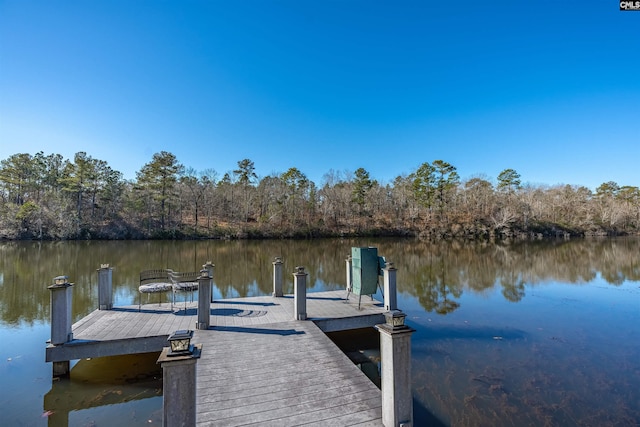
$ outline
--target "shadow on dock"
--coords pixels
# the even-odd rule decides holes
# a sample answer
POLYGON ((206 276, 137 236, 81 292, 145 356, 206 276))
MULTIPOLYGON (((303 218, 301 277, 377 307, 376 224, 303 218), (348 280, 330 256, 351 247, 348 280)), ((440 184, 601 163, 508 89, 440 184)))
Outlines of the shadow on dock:
POLYGON ((345 298, 337 297, 320 297, 314 296, 312 293, 307 295, 307 299, 310 300, 317 300, 336 301, 341 301, 348 302, 345 298))
POLYGON ((208 329, 223 332, 233 332, 244 333, 268 335, 278 335, 282 336, 299 335, 303 335, 306 333, 304 331, 300 331, 293 329, 277 329, 255 328, 248 327, 228 326, 213 326, 208 329))
MULTIPOLYGON (((210 316, 220 316, 243 317, 259 317, 267 315, 268 312, 264 310, 246 310, 227 308, 222 309, 210 309, 210 316)), ((197 316, 197 308, 189 308, 185 309, 180 309, 173 313, 177 315, 188 316, 197 316)))
POLYGON ((170 308, 166 308, 160 307, 156 309, 149 308, 149 306, 142 306, 145 308, 138 309, 140 308, 130 306, 132 307, 113 307, 110 311, 119 312, 141 313, 156 314, 170 314, 175 311, 170 308))
POLYGON ((272 302, 257 302, 249 301, 227 300, 219 300, 215 299, 215 304, 225 304, 242 305, 263 306, 275 306, 280 305, 272 302))

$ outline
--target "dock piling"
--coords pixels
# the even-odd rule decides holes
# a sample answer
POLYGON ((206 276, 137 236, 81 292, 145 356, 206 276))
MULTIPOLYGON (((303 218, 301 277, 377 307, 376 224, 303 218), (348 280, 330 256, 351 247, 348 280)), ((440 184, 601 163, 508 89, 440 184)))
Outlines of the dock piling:
POLYGON ((394 266, 392 262, 386 262, 383 270, 384 290, 384 304, 385 310, 390 311, 397 310, 397 297, 396 274, 397 270, 394 266))
POLYGON ((283 263, 281 257, 276 257, 273 263, 273 297, 283 297, 283 263))
POLYGON ((385 323, 375 326, 380 333, 381 373, 382 419, 384 427, 413 427, 413 404, 411 386, 411 334, 416 331, 404 324, 405 314, 398 310, 385 312, 385 323))
POLYGON ((161 353, 157 362, 162 367, 163 373, 163 427, 194 427, 196 424, 196 362, 200 358, 202 346, 200 344, 193 346, 192 353, 182 356, 169 356, 170 349, 166 346, 161 353))
POLYGON ((212 279, 211 281, 210 300, 213 304, 214 300, 213 293, 213 284, 214 270, 215 266, 212 261, 208 261, 203 265, 203 269, 206 269, 210 278, 212 279))
POLYGON ((306 309, 306 280, 307 274, 302 266, 298 266, 293 274, 294 276, 294 294, 295 320, 306 320, 307 316, 306 309))
MULTIPOLYGON (((51 336, 50 343, 55 346, 64 344, 74 339, 73 338, 71 317, 72 297, 71 289, 73 285, 69 283, 67 276, 58 276, 53 279, 53 284, 47 288, 51 291, 50 297, 51 313, 51 336)), ((68 360, 53 362, 53 376, 55 377, 68 375, 70 370, 70 362, 68 360)))
POLYGON ((111 310, 113 307, 112 275, 112 268, 107 264, 102 264, 100 269, 98 269, 98 282, 99 310, 111 310))
POLYGON ((205 264, 200 272, 201 274, 198 280, 198 307, 197 312, 198 318, 196 326, 196 329, 208 329, 210 326, 211 301, 212 278, 205 264))

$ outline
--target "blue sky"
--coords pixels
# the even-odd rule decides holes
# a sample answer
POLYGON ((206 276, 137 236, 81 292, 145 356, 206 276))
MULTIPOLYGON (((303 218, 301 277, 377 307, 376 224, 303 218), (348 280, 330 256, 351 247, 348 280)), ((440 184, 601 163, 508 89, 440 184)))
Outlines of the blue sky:
POLYGON ((182 164, 200 171, 213 168, 221 176, 246 157, 254 161, 259 177, 297 167, 318 185, 329 170, 341 172, 364 168, 383 184, 415 170, 422 163, 441 159, 455 166, 462 179, 480 176, 493 180, 506 168, 516 169, 523 182, 548 185, 565 184, 584 185, 592 189, 609 180, 624 185, 640 186, 640 12, 620 12, 618 0, 453 2, 449 1, 250 1, 48 1, 0 0, 0 160, 17 153, 58 153, 70 159, 79 150, 104 161, 130 178, 160 150, 172 152, 182 164))

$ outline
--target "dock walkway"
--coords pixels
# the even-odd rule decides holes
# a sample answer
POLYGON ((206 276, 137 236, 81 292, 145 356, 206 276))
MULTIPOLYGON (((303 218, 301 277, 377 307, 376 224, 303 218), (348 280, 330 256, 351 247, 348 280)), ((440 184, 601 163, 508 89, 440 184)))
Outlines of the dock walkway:
POLYGON ((246 327, 222 327, 207 331, 197 331, 194 338, 203 343, 203 355, 197 366, 197 410, 196 417, 198 425, 217 426, 350 426, 381 426, 381 392, 313 323, 305 321, 291 321, 246 327))
MULTIPOLYGON (((382 302, 362 298, 362 309, 358 311, 358 298, 352 294, 347 302, 345 290, 307 294, 307 321, 294 320, 293 296, 275 297, 267 296, 218 300, 211 304, 211 327, 207 330, 195 330, 193 342, 203 344, 202 356, 197 365, 197 390, 196 417, 198 426, 361 426, 381 426, 381 395, 378 389, 324 333, 365 327, 384 322, 382 302)), ((83 358, 158 351, 167 346, 167 336, 178 329, 194 329, 197 321, 196 305, 189 303, 181 307, 159 304, 119 307, 109 310, 96 310, 73 325, 73 342, 47 347, 46 360, 51 362, 83 358)))

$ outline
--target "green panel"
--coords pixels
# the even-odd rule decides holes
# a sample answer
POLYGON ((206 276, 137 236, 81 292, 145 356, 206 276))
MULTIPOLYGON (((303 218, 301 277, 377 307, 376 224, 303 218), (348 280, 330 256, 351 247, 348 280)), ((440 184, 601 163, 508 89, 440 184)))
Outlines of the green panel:
POLYGON ((365 248, 352 247, 352 273, 353 293, 357 295, 371 295, 376 293, 377 289, 379 270, 379 262, 376 248, 369 247, 365 248))
POLYGON ((386 261, 385 257, 379 256, 378 259, 378 275, 381 276, 383 275, 383 271, 386 265, 386 261))

